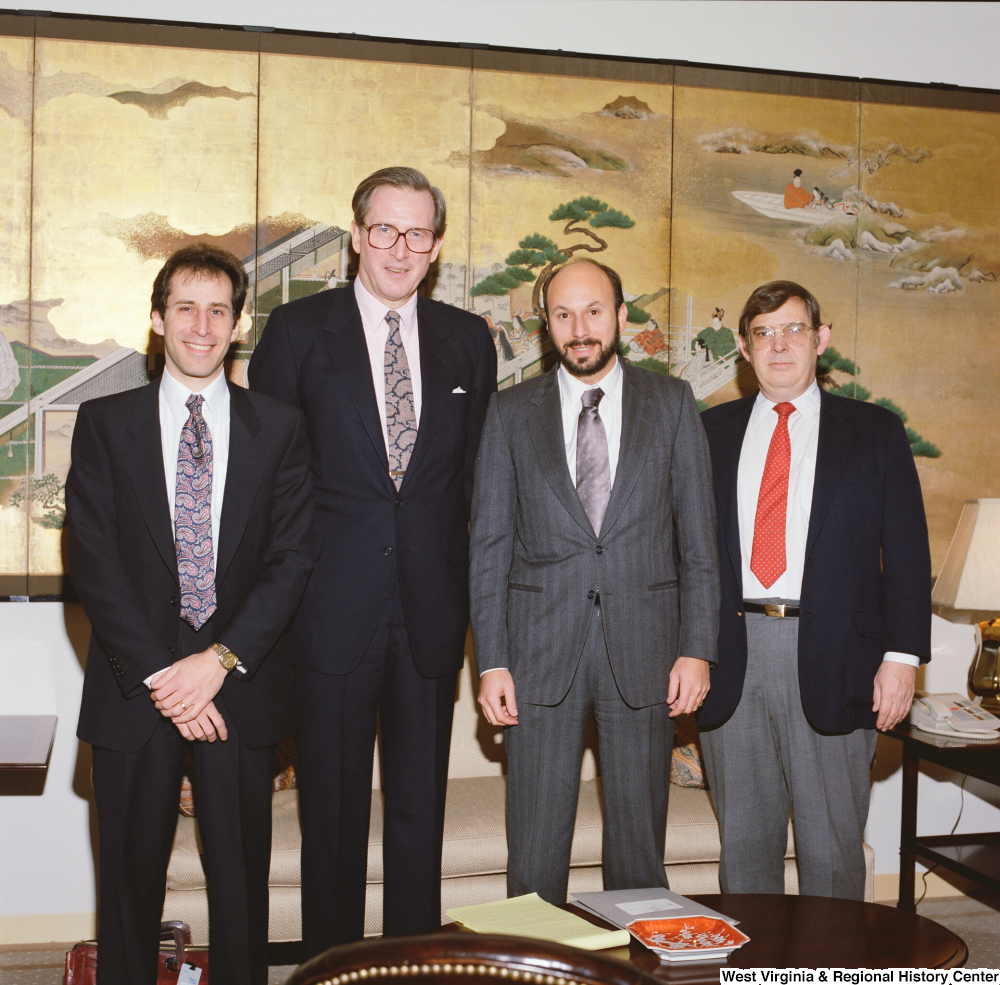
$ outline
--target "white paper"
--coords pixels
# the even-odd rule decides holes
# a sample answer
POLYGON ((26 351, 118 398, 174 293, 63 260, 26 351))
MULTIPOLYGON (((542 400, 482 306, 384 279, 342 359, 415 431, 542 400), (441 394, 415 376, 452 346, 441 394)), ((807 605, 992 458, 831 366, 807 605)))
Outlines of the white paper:
POLYGON ((185 963, 182 968, 178 976, 177 985, 198 985, 202 974, 202 969, 189 963, 185 963))
POLYGON ((615 904, 618 909, 620 909, 633 916, 637 916, 646 913, 657 911, 678 909, 682 908, 682 904, 666 898, 661 899, 641 900, 615 904))

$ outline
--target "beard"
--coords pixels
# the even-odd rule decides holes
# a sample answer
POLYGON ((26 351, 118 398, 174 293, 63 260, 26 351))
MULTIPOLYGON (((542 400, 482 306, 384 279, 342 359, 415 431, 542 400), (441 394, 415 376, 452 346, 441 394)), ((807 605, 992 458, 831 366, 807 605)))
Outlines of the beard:
POLYGON ((620 328, 616 327, 614 338, 605 346, 601 346, 598 353, 582 363, 571 356, 574 348, 592 345, 600 345, 599 340, 592 338, 581 340, 575 340, 558 351, 560 361, 569 373, 578 377, 586 377, 594 375, 604 369, 617 353, 620 339, 620 328))

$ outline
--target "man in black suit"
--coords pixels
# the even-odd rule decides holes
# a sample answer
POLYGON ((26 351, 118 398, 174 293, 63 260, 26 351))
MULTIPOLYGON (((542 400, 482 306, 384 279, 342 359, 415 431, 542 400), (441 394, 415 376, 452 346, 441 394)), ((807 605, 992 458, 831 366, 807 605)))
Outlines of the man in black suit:
POLYGON ((901 418, 882 407, 825 393, 816 382, 817 359, 829 342, 831 328, 822 324, 816 297, 795 283, 777 280, 755 290, 741 313, 738 346, 756 373, 761 392, 702 413, 713 461, 722 591, 718 664, 699 721, 708 780, 721 831, 720 881, 724 893, 782 893, 788 817, 793 812, 801 894, 863 899, 865 875, 862 841, 869 806, 869 771, 878 729, 889 730, 907 714, 913 697, 916 666, 930 656, 930 555, 919 480, 901 418))
POLYGON ((265 985, 267 978, 268 901, 272 768, 276 743, 295 728, 291 667, 272 649, 299 602, 311 568, 311 502, 306 435, 301 413, 275 400, 226 383, 222 362, 237 333, 248 281, 240 260, 224 251, 201 243, 174 253, 156 278, 152 298, 152 329, 164 338, 165 370, 160 382, 81 404, 73 438, 72 465, 66 486, 70 573, 93 628, 85 675, 78 737, 93 745, 93 772, 100 836, 100 985, 154 985, 159 932, 185 752, 194 754, 199 828, 209 889, 211 975, 214 985, 265 985))
POLYGON ((276 308, 250 363, 250 387, 301 407, 307 417, 316 503, 314 573, 293 625, 297 693, 301 717, 299 741, 302 830, 303 943, 307 955, 363 937, 367 854, 376 717, 380 724, 385 803, 383 934, 398 935, 428 931, 440 923, 440 867, 450 734, 457 676, 462 664, 468 617, 468 520, 475 460, 489 396, 496 390, 496 351, 484 319, 416 294, 441 246, 445 225, 445 199, 418 170, 399 167, 380 170, 360 183, 353 198, 352 243, 361 260, 354 286, 314 295, 276 308))

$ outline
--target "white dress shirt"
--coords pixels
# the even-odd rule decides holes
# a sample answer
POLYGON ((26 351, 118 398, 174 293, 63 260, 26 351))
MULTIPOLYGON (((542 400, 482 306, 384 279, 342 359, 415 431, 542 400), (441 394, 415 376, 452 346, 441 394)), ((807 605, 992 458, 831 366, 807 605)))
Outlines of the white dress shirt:
POLYGON ((557 372, 560 396, 565 448, 571 481, 576 487, 576 470, 578 421, 582 408, 582 398, 585 391, 599 388, 605 393, 598 406, 598 412, 603 423, 607 439, 610 471, 610 483, 613 488, 619 458, 622 426, 622 383, 623 373, 619 359, 616 355, 614 368, 597 384, 588 384, 571 374, 561 364, 557 372))
MULTIPOLYGON (((771 439, 778 421, 774 403, 759 393, 753 407, 743 442, 738 471, 737 490, 744 598, 749 600, 775 598, 793 601, 800 599, 815 476, 819 430, 821 397, 818 384, 814 381, 802 395, 791 401, 796 410, 787 418, 791 451, 786 514, 786 569, 769 588, 762 585, 751 569, 755 519, 760 489, 771 439)), ((917 666, 920 660, 915 656, 889 651, 883 659, 917 666)))
MULTIPOLYGON (((224 371, 202 391, 202 413, 212 438, 212 490, 211 511, 212 521, 213 567, 217 566, 220 523, 228 464, 230 433, 230 395, 224 371)), ((174 524, 177 464, 181 434, 190 412, 185 404, 193 393, 166 369, 162 374, 159 391, 159 413, 162 451, 167 494, 172 528, 174 524)), ((144 680, 147 687, 167 668, 163 668, 144 680)), ((245 674, 245 668, 239 662, 235 670, 245 674)))
POLYGON ((388 311, 395 310, 400 318, 400 335, 409 366, 413 395, 415 422, 419 428, 422 403, 419 339, 417 325, 417 297, 416 293, 398 308, 390 309, 368 292, 358 276, 354 283, 355 295, 361 315, 370 363, 374 388, 382 426, 383 436, 388 450, 387 424, 385 406, 385 383, 384 352, 390 329, 385 319, 388 311))

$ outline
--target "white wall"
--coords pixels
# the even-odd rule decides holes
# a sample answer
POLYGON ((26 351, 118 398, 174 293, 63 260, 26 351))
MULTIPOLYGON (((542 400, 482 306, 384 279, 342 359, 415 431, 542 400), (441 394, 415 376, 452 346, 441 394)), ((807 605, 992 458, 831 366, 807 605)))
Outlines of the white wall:
POLYGON ((825 2, 718 0, 285 0, 242 0, 239 5, 223 0, 175 0, 138 5, 132 0, 48 0, 44 8, 59 12, 125 17, 138 16, 189 22, 267 26, 295 30, 353 33, 379 37, 490 45, 643 58, 653 58, 782 71, 1000 89, 1000 4, 980 2, 825 2))
POLYGON ((0 796, 0 944, 52 940, 71 940, 94 935, 95 875, 91 840, 92 800, 89 747, 79 744, 75 736, 89 626, 80 606, 57 603, 3 603, 0 612, 0 715, 55 714, 59 719, 43 795, 0 796))

